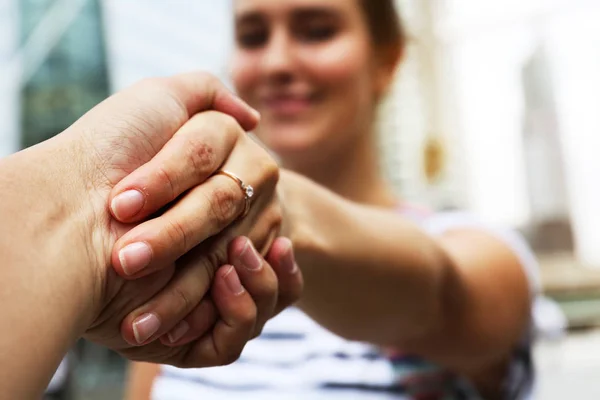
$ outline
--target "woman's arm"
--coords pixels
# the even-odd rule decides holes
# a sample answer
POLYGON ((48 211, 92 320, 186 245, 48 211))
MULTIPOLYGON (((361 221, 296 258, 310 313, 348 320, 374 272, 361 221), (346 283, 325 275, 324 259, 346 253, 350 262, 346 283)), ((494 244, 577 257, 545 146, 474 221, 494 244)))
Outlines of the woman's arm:
POLYGON ((472 372, 503 360, 525 331, 529 319, 530 296, 526 277, 516 255, 500 240, 484 232, 470 229, 452 231, 435 239, 418 227, 392 211, 352 203, 313 183, 292 173, 284 172, 281 177, 285 202, 298 261, 304 275, 306 284, 300 307, 324 326, 344 337, 398 348, 421 355, 462 372, 472 372))
POLYGON ((98 292, 86 252, 84 233, 87 222, 94 216, 77 203, 85 199, 70 183, 73 175, 59 160, 66 155, 46 144, 0 160, 0 276, 0 318, 2 329, 0 336, 0 398, 21 399, 32 399, 40 396, 70 346, 90 324, 94 316, 95 296, 98 292))
MULTIPOLYGON (((133 170, 149 162, 163 146, 174 138, 192 114, 200 122, 200 111, 214 108, 236 116, 236 125, 227 117, 212 117, 212 121, 227 119, 230 129, 239 130, 238 122, 249 129, 259 120, 250 108, 227 92, 217 80, 206 75, 195 73, 141 83, 110 98, 93 109, 70 128, 48 141, 0 161, 0 319, 3 330, 0 339, 0 399, 36 399, 42 394, 67 349, 82 335, 135 359, 193 367, 229 364, 239 353, 248 340, 273 313, 299 296, 302 284, 300 271, 279 279, 250 245, 243 247, 247 239, 224 246, 225 258, 230 257, 233 266, 219 266, 216 259, 205 261, 209 252, 196 251, 186 256, 186 263, 208 267, 194 280, 193 295, 201 297, 213 285, 208 310, 200 304, 190 312, 199 319, 177 327, 171 333, 181 340, 199 324, 219 314, 220 319, 206 326, 202 340, 189 342, 176 348, 157 340, 142 346, 129 344, 120 336, 119 327, 126 315, 168 288, 174 273, 173 266, 150 276, 134 281, 122 279, 111 270, 110 257, 115 241, 132 227, 113 220, 108 210, 110 190, 133 170), (255 255, 251 280, 241 270, 245 261, 244 249, 255 255)), ((268 255, 275 269, 287 270, 283 264, 294 264, 290 241, 274 239, 268 255)), ((154 314, 144 316, 134 327, 132 336, 151 336, 162 321, 154 314)), ((172 237, 163 244, 175 248, 185 247, 185 238, 172 237)), ((194 155, 184 151, 171 155, 180 161, 183 154, 194 155)), ((198 131, 197 141, 202 143, 205 133, 198 131)), ((235 137, 221 129, 221 137, 235 137)), ((177 305, 188 299, 179 295, 177 305)), ((161 175, 160 163, 158 169, 149 172, 161 175)), ((213 205, 225 207, 217 201, 213 205)))

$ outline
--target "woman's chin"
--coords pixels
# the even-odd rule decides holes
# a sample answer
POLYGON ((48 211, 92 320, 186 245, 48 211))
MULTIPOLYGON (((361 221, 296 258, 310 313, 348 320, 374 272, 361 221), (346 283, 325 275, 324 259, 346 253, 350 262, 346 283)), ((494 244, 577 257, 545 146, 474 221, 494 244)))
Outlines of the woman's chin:
POLYGON ((258 131, 258 136, 269 149, 283 157, 293 156, 300 154, 306 154, 311 152, 318 148, 321 141, 311 130, 303 129, 291 129, 287 128, 271 128, 263 130, 270 133, 266 135, 258 131))

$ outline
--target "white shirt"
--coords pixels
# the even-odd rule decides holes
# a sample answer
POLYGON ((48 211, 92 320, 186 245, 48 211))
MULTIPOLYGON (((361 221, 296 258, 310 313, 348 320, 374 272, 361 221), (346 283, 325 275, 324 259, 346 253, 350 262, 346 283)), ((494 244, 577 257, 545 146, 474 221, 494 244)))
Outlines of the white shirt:
MULTIPOLYGON (((439 376, 440 370, 425 361, 409 360, 393 363, 370 344, 349 341, 333 334, 320 326, 295 307, 286 310, 265 325, 262 335, 247 344, 239 360, 229 366, 201 369, 180 369, 168 366, 163 367, 153 386, 152 400, 229 399, 242 398, 246 400, 314 399, 399 400, 411 398, 410 391, 403 390, 407 377, 413 378, 429 374, 439 376)), ((539 290, 538 266, 535 258, 524 240, 514 232, 495 229, 481 224, 468 215, 459 213, 443 213, 425 217, 408 210, 401 210, 406 217, 416 220, 432 235, 439 235, 452 229, 467 228, 481 229, 497 237, 513 250, 520 260, 529 280, 532 296, 537 297, 539 290)), ((530 353, 532 334, 527 331, 519 348, 515 349, 515 358, 508 375, 506 385, 512 399, 525 399, 530 397, 533 377, 530 353)), ((439 396, 445 399, 458 397, 455 386, 459 387, 462 398, 472 400, 480 398, 464 379, 452 378, 452 388, 439 396)))

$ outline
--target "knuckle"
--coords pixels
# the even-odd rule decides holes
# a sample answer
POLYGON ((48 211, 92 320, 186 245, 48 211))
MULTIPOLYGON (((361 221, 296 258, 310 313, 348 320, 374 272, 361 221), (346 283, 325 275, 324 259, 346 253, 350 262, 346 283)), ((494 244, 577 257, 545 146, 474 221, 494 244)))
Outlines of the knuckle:
MULTIPOLYGON (((187 108, 178 96, 174 83, 173 78, 163 77, 149 77, 141 80, 133 86, 133 92, 137 92, 136 101, 143 101, 146 106, 141 109, 148 109, 148 116, 145 118, 138 118, 138 123, 146 122, 153 130, 168 131, 175 132, 188 118, 187 108)), ((140 108, 138 107, 138 114, 140 108)))
POLYGON ((173 220, 168 223, 165 231, 168 237, 170 246, 168 246, 172 249, 179 250, 178 253, 185 253, 189 249, 188 246, 189 240, 188 235, 184 227, 178 222, 173 220))
POLYGON ((223 355, 220 361, 221 366, 222 365, 228 365, 232 364, 237 361, 240 357, 242 353, 244 347, 243 345, 237 348, 228 348, 223 355))
POLYGON ((268 179, 269 183, 273 184, 274 186, 279 182, 280 176, 280 170, 279 166, 273 158, 269 155, 267 160, 265 164, 265 173, 268 179))
POLYGON ((227 250, 226 246, 218 246, 214 248, 204 256, 207 268, 202 269, 208 274, 209 281, 213 281, 216 270, 227 263, 227 250))
POLYGON ((257 318, 257 311, 256 307, 252 307, 246 311, 240 312, 240 315, 238 317, 238 323, 241 329, 247 329, 249 332, 253 328, 256 322, 257 318))
POLYGON ((276 276, 274 272, 272 273, 266 274, 267 276, 263 278, 262 284, 257 291, 256 296, 265 300, 269 300, 272 298, 276 298, 278 294, 279 290, 279 284, 276 276))
POLYGON ((167 171, 164 166, 158 166, 156 172, 156 176, 162 187, 168 188, 169 192, 169 198, 173 200, 176 196, 177 190, 176 186, 176 182, 167 171))
POLYGON ((273 157, 265 150, 261 148, 261 153, 259 159, 256 163, 259 167, 261 172, 262 179, 265 186, 271 188, 275 188, 280 178, 280 170, 279 166, 273 157))
POLYGON ((238 137, 244 134, 243 130, 236 119, 230 115, 224 114, 218 114, 218 118, 224 132, 226 132, 231 135, 232 134, 237 137, 238 137))
POLYGON ((208 173, 214 170, 217 164, 217 157, 214 148, 202 140, 198 137, 191 137, 189 140, 189 146, 187 146, 188 152, 188 159, 191 167, 194 171, 202 173, 208 173))
POLYGON ((241 213, 240 207, 243 200, 241 190, 236 186, 232 185, 228 185, 224 187, 218 187, 213 190, 211 198, 209 200, 210 213, 219 230, 221 230, 228 226, 240 211, 241 213))
POLYGON ((196 131, 201 132, 210 132, 214 135, 225 139, 229 146, 233 145, 239 138, 244 136, 245 132, 235 118, 227 114, 212 110, 208 110, 194 117, 196 131))
POLYGON ((172 295, 176 300, 176 302, 180 305, 177 311, 183 315, 187 315, 191 311, 195 305, 192 300, 189 293, 179 287, 175 286, 172 290, 172 295))

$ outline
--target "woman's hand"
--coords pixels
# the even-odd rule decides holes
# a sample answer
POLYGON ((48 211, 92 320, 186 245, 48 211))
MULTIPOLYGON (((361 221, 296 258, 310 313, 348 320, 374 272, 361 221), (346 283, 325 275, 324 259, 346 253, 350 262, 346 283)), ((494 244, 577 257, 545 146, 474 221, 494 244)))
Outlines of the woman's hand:
MULTIPOLYGON (((237 359, 247 342, 258 334, 268 319, 298 299, 302 290, 303 281, 295 261, 291 242, 285 238, 277 238, 265 258, 259 257, 260 267, 256 269, 249 269, 245 261, 245 252, 257 253, 247 238, 238 237, 228 247, 228 257, 232 263, 217 268, 213 279, 210 294, 202 299, 169 333, 163 327, 164 305, 173 306, 168 300, 155 298, 125 318, 122 325, 128 344, 120 336, 104 337, 105 333, 115 331, 110 326, 123 319, 129 308, 115 314, 118 307, 110 307, 106 314, 101 314, 98 320, 104 321, 86 332, 86 338, 103 343, 109 342, 111 346, 128 359, 175 365, 181 367, 205 367, 229 364, 237 359)), ((152 285, 152 276, 129 282, 125 285, 134 294, 141 285, 152 285)), ((204 255, 189 253, 177 268, 185 268, 194 264, 194 260, 204 255)), ((120 298, 129 297, 126 293, 120 293, 120 298)), ((177 298, 173 305, 180 305, 177 298)))
POLYGON ((207 307, 211 304, 205 297, 217 269, 228 261, 227 246, 236 235, 247 235, 250 241, 234 242, 233 247, 239 249, 238 257, 229 254, 229 262, 245 267, 241 270, 255 281, 248 290, 256 304, 257 312, 254 334, 258 334, 266 321, 282 308, 297 299, 301 290, 301 274, 294 268, 294 296, 285 295, 285 285, 281 288, 282 299, 276 307, 274 295, 278 290, 278 279, 260 255, 267 252, 280 232, 282 221, 282 211, 277 192, 278 168, 271 156, 245 133, 234 120, 222 113, 206 112, 197 115, 181 128, 169 143, 150 161, 117 184, 111 195, 110 207, 115 218, 129 224, 144 220, 122 236, 115 245, 112 260, 116 271, 126 279, 139 279, 161 271, 177 262, 173 277, 168 286, 150 301, 125 318, 122 327, 123 336, 130 344, 143 345, 162 337, 163 344, 180 344, 180 340, 170 343, 169 336, 179 336, 190 324, 181 320, 204 313, 202 328, 189 333, 188 341, 206 333, 214 321, 207 307), (218 171, 232 172, 253 189, 253 196, 249 199, 240 182, 218 171))
MULTIPOLYGON (((257 114, 210 76, 196 73, 144 82, 113 96, 94 108, 68 129, 46 142, 0 160, 0 181, 3 191, 0 200, 1 234, 0 249, 3 259, 2 277, 4 284, 0 296, 4 304, 10 304, 1 314, 6 326, 11 326, 0 342, 0 351, 7 367, 0 369, 4 392, 15 398, 33 398, 39 396, 65 352, 87 329, 87 336, 101 344, 143 360, 193 366, 215 362, 201 358, 202 352, 194 353, 193 346, 172 348, 157 341, 147 348, 135 347, 123 340, 120 329, 124 317, 150 300, 168 285, 175 271, 172 267, 137 281, 126 280, 116 274, 111 265, 111 254, 116 241, 133 226, 114 221, 107 205, 110 192, 117 183, 153 158, 190 118, 200 112, 213 109, 231 115, 245 129, 252 129, 258 121, 257 114), (30 351, 22 351, 24 342, 30 351)), ((238 321, 233 313, 221 312, 227 322, 238 321)), ((240 279, 251 295, 250 286, 240 273, 240 279)), ((224 283, 231 276, 231 271, 221 276, 224 283)))
MULTIPOLYGON (((273 194, 278 172, 275 163, 245 136, 244 129, 252 129, 259 119, 254 111, 226 90, 216 79, 204 74, 189 74, 176 77, 145 81, 112 97, 92 110, 56 140, 72 150, 73 166, 64 182, 77 190, 79 201, 69 201, 81 207, 84 245, 75 248, 86 248, 78 265, 90 266, 95 291, 87 296, 93 304, 86 323, 86 338, 114 349, 131 358, 148 361, 190 366, 214 365, 230 361, 232 357, 273 313, 277 297, 281 297, 281 304, 287 304, 296 299, 301 288, 300 273, 277 279, 278 266, 291 257, 291 249, 274 242, 280 220, 273 194), (162 333, 172 330, 171 338, 182 335, 182 325, 174 326, 185 317, 190 329, 176 343, 188 343, 191 337, 201 335, 198 317, 207 309, 206 325, 219 314, 229 329, 217 322, 213 335, 214 351, 211 357, 203 341, 174 349, 158 341, 149 346, 139 347, 137 342, 152 329, 152 319, 137 327, 137 339, 132 325, 123 324, 127 343, 119 332, 125 317, 143 314, 145 304, 151 307, 157 304, 162 333), (151 236, 144 239, 153 245, 154 262, 165 268, 149 276, 133 280, 151 272, 151 268, 123 279, 110 268, 112 249, 146 234, 149 229, 151 236), (166 202, 179 197, 178 206, 139 226, 131 223, 158 211, 165 197, 146 197, 141 211, 122 223, 113 218, 107 203, 119 214, 122 201, 113 199, 128 182, 139 183, 145 170, 151 172, 140 188, 146 194, 168 194, 166 202), (234 181, 225 176, 213 176, 214 169, 224 165, 243 176, 256 190, 250 213, 217 241, 210 243, 204 239, 219 232, 234 220, 244 205, 243 193, 234 181), (259 217, 261 221, 253 239, 258 243, 263 236, 261 250, 275 248, 255 271, 242 270, 241 260, 257 251, 234 243, 228 248, 230 240, 259 217), (237 276, 246 290, 233 298, 224 288, 237 276), (197 308, 215 276, 212 305, 207 301, 197 308), (163 313, 165 303, 180 311, 174 320, 163 313), (172 175, 180 167, 196 176, 172 175), (222 267, 228 260, 228 255, 236 271, 222 267), (250 158, 228 155, 234 149, 250 158), (191 250, 190 254, 175 265, 175 259, 191 250), (189 189, 204 181, 203 190, 189 189), (156 231, 152 223, 163 222, 156 231), (114 187, 112 201, 106 201, 114 187), (176 224, 188 230, 178 232, 176 224), (214 112, 198 113, 212 109, 222 112, 214 112)), ((123 274, 123 265, 117 260, 117 268, 123 274)))
POLYGON ((248 339, 258 333, 266 321, 279 309, 297 300, 302 287, 301 273, 295 269, 291 276, 282 278, 274 273, 278 260, 255 259, 249 269, 236 270, 247 294, 237 298, 231 312, 219 309, 219 304, 228 304, 215 298, 224 296, 217 282, 236 275, 232 272, 216 278, 212 301, 218 312, 212 311, 206 295, 216 274, 228 262, 239 268, 249 255, 257 254, 253 246, 233 248, 228 255, 228 245, 234 237, 245 233, 265 256, 279 233, 281 214, 275 190, 278 174, 278 167, 268 153, 246 135, 243 128, 252 128, 257 121, 251 109, 236 100, 213 78, 203 75, 186 75, 142 83, 112 98, 89 113, 70 129, 86 133, 83 145, 90 146, 95 157, 89 161, 85 173, 91 177, 89 185, 90 202, 96 209, 95 233, 90 239, 100 283, 98 302, 105 305, 86 334, 87 338, 117 350, 130 358, 188 366, 210 365, 230 361, 231 357, 209 360, 188 355, 198 342, 174 350, 169 338, 180 336, 187 323, 190 331, 174 344, 186 343, 205 334, 219 314, 223 321, 238 321, 232 328, 233 336, 223 336, 224 330, 212 330, 229 349, 241 349, 248 339), (131 262, 131 253, 118 254, 129 245, 138 249, 137 256, 144 253, 136 243, 150 246, 152 256, 149 264, 142 271, 130 272, 138 266, 131 262), (214 174, 219 169, 226 169, 238 175, 254 188, 248 215, 239 218, 245 207, 245 194, 236 181, 227 176, 214 174), (112 261, 121 276, 104 269, 112 261), (204 326, 197 324, 203 309, 207 311, 204 326), (107 246, 114 248, 112 259, 103 255, 107 246), (135 199, 141 196, 143 201, 136 211, 135 199), (124 223, 105 214, 108 209, 124 223), (215 108, 222 112, 203 111, 202 107, 215 108), (141 348, 158 337, 162 340, 141 348), (106 131, 98 132, 98 126, 106 126, 106 131), (247 312, 254 307, 256 316, 247 312), (121 327, 122 335, 114 334, 121 327), (106 193, 112 192, 108 203, 106 193), (251 324, 250 337, 246 331, 251 324))
POLYGON ((117 241, 112 256, 112 264, 119 275, 127 279, 137 279, 163 269, 201 244, 203 253, 211 252, 215 260, 207 271, 211 276, 214 269, 227 261, 226 246, 229 240, 242 234, 249 234, 252 241, 263 255, 279 232, 282 221, 282 212, 276 189, 279 176, 278 166, 266 150, 248 136, 233 118, 223 113, 208 111, 193 116, 152 159, 120 181, 111 192, 110 208, 115 219, 127 225, 128 230, 117 241), (227 171, 240 177, 244 184, 252 187, 252 197, 248 198, 240 183, 231 177, 218 172, 227 171), (248 213, 243 216, 246 206, 248 201, 248 213), (220 239, 208 241, 218 234, 220 239))
POLYGON ((161 337, 161 342, 168 346, 179 346, 191 343, 194 350, 190 359, 196 363, 201 360, 203 366, 221 365, 229 363, 237 359, 248 340, 259 335, 266 322, 279 312, 299 299, 303 284, 302 277, 295 261, 291 242, 285 238, 277 238, 265 258, 257 257, 255 261, 258 267, 251 269, 245 261, 248 252, 257 253, 247 238, 241 237, 234 240, 229 247, 229 256, 232 264, 218 269, 213 282, 210 298, 204 298, 196 308, 168 334, 161 337))

